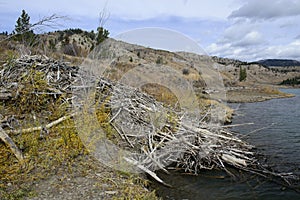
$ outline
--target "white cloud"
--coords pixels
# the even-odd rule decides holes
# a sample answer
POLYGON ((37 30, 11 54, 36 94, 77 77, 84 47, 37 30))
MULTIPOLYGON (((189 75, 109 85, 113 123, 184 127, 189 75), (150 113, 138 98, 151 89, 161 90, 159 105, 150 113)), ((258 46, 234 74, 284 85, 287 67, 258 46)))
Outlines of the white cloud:
POLYGON ((207 47, 206 51, 211 55, 216 55, 218 56, 231 58, 238 59, 246 61, 252 61, 269 58, 274 58, 291 59, 300 60, 300 40, 296 40, 287 44, 279 45, 268 45, 256 46, 255 48, 247 46, 242 46, 236 47, 228 43, 224 45, 222 44, 217 44, 215 43, 207 47))
POLYGON ((238 9, 232 12, 228 20, 231 24, 223 33, 212 45, 208 45, 206 50, 212 55, 214 55, 250 61, 268 58, 283 58, 300 59, 300 49, 298 39, 300 39, 300 23, 300 1, 296 1, 288 0, 284 1, 280 0, 248 0, 247 3, 242 6, 238 9))
POLYGON ((233 43, 234 46, 245 46, 260 45, 264 43, 263 37, 262 36, 259 32, 255 31, 250 31, 252 32, 247 33, 243 38, 238 41, 234 42, 233 43))
POLYGON ((229 16, 229 18, 243 18, 255 20, 261 20, 259 19, 265 20, 274 19, 283 17, 294 16, 300 15, 300 1, 298 0, 248 0, 247 3, 238 9, 232 12, 229 16))
MULTIPOLYGON (((257 32, 256 29, 258 29, 258 26, 256 25, 251 24, 247 23, 235 23, 227 28, 224 32, 223 37, 219 42, 223 43, 232 42, 237 42, 242 40, 245 36, 246 35, 254 31, 257 32)), ((248 37, 250 37, 249 35, 248 37)))
POLYGON ((271 46, 267 48, 266 48, 265 52, 266 56, 271 57, 271 56, 281 58, 288 58, 293 59, 300 60, 300 40, 296 40, 286 45, 271 46))

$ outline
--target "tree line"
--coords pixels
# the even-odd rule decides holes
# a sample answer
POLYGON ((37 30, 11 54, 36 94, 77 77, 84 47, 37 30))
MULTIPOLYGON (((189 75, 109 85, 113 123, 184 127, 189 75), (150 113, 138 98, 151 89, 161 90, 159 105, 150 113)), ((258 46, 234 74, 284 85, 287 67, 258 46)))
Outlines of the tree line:
POLYGON ((290 78, 285 80, 280 83, 280 85, 300 85, 300 76, 298 77, 290 78))
MULTIPOLYGON (((59 16, 53 15, 49 17, 46 17, 39 21, 35 23, 31 23, 29 14, 24 10, 22 10, 21 14, 17 20, 16 22, 14 31, 11 33, 11 37, 15 40, 18 41, 27 46, 34 46, 38 40, 38 35, 34 33, 34 29, 38 27, 39 26, 48 26, 50 27, 54 23, 54 21, 62 18, 64 18, 59 16)), ((73 34, 82 34, 88 37, 97 45, 104 41, 109 35, 109 31, 102 26, 98 26, 96 30, 98 31, 94 32, 93 30, 89 32, 88 31, 84 31, 78 28, 74 29, 69 29, 62 31, 56 31, 58 32, 66 34, 67 37, 73 34)), ((3 31, 2 35, 8 35, 8 33, 3 31)), ((60 37, 61 41, 62 40, 66 38, 60 37)))

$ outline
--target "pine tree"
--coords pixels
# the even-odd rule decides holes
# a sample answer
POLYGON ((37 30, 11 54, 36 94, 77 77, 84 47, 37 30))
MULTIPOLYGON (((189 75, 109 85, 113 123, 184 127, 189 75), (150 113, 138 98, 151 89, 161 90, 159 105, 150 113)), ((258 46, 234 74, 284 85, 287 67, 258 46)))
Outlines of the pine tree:
POLYGON ((22 12, 21 16, 17 19, 15 27, 15 29, 14 33, 16 34, 15 39, 22 42, 26 45, 32 45, 34 41, 35 36, 32 30, 31 31, 30 17, 26 12, 25 10, 22 10, 22 12))
POLYGON ((97 45, 104 41, 104 40, 108 38, 109 32, 108 30, 103 28, 104 27, 99 27, 97 28, 96 43, 97 45))
POLYGON ((244 81, 246 79, 247 75, 246 69, 241 67, 240 65, 239 81, 244 81))
POLYGON ((22 34, 29 31, 30 29, 30 17, 26 12, 25 10, 22 10, 22 14, 21 15, 18 19, 16 23, 15 28, 16 34, 22 34))

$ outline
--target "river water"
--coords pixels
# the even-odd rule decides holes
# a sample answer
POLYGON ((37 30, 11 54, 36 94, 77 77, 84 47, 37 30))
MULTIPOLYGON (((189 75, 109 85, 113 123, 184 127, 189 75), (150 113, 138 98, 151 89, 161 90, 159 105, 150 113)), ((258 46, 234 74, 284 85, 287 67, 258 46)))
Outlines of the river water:
MULTIPOLYGON (((254 123, 251 125, 247 125, 235 127, 231 131, 238 132, 243 139, 256 146, 258 152, 264 155, 268 164, 275 170, 279 170, 282 172, 292 172, 300 176, 300 89, 283 89, 284 92, 295 94, 296 96, 292 98, 282 99, 275 99, 263 102, 236 104, 230 104, 229 106, 236 110, 236 115, 233 120, 233 124, 254 123)), ((223 172, 219 171, 203 171, 202 175, 197 176, 183 175, 179 173, 172 173, 171 175, 159 174, 161 178, 174 187, 170 188, 156 185, 157 194, 165 199, 190 199, 188 200, 214 199, 300 199, 300 194, 293 190, 289 189, 270 181, 255 177, 248 177, 237 181, 223 172)))

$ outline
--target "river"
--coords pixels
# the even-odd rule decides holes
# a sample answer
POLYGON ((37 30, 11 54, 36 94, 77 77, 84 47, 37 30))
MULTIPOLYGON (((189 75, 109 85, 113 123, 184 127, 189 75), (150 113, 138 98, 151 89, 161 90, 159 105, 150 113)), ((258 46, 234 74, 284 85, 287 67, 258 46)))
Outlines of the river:
MULTIPOLYGON (((254 123, 251 125, 247 125, 234 127, 232 131, 239 133, 243 139, 256 146, 258 152, 264 155, 268 164, 274 169, 283 172, 292 172, 300 176, 300 89, 282 89, 283 92, 295 94, 296 96, 292 98, 280 99, 273 99, 268 101, 253 103, 231 104, 229 106, 236 110, 236 115, 233 120, 233 124, 254 123)), ((212 199, 270 199, 274 200, 279 199, 300 199, 300 193, 277 184, 254 176, 237 181, 223 172, 214 170, 216 171, 204 171, 200 176, 183 175, 179 173, 172 173, 171 175, 159 174, 162 179, 174 187, 168 188, 161 186, 156 186, 157 193, 164 199, 180 199, 199 200, 203 199, 207 200, 212 199)))

